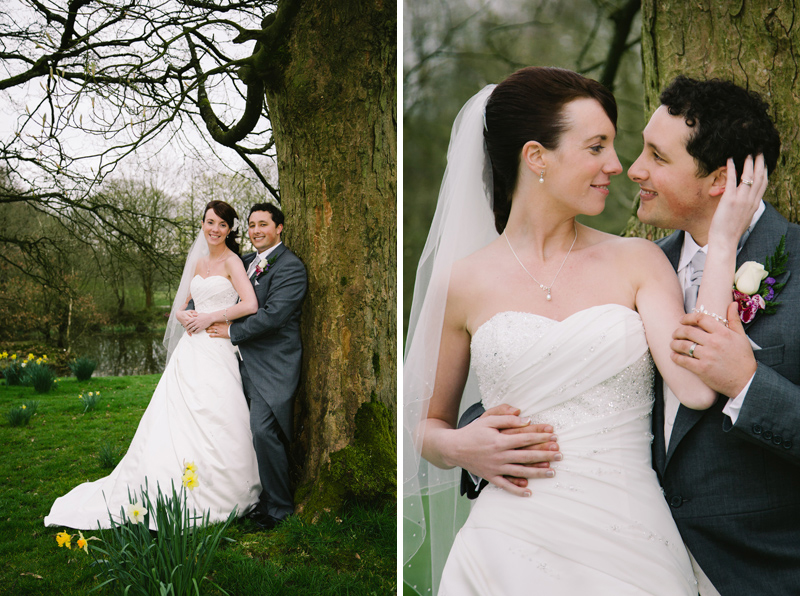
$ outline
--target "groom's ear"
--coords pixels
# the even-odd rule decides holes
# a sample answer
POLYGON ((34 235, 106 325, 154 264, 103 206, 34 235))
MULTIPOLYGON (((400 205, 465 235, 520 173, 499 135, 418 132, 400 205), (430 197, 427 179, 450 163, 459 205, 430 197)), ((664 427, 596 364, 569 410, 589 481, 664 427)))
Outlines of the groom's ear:
POLYGON ((542 170, 546 170, 545 158, 544 160, 543 154, 547 151, 538 141, 529 141, 522 147, 521 159, 522 165, 532 171, 538 176, 542 170))
POLYGON ((721 197, 726 188, 727 176, 727 166, 722 166, 710 174, 712 181, 709 191, 710 196, 721 197))

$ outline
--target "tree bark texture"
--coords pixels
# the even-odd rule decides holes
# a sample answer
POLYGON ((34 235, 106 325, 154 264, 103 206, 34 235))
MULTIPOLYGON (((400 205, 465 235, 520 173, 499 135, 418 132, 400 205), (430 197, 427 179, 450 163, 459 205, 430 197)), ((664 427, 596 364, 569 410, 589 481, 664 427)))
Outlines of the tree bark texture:
POLYGON ((289 0, 297 8, 280 48, 270 58, 272 68, 265 75, 265 90, 277 151, 282 207, 286 215, 284 241, 306 264, 310 289, 304 303, 302 325, 304 360, 300 391, 295 401, 295 439, 301 471, 296 499, 299 512, 310 516, 340 503, 324 503, 319 494, 332 455, 355 443, 357 413, 364 403, 383 404, 389 413, 389 433, 396 435, 396 159, 396 3, 390 0, 363 3, 355 0, 289 0))
MULTIPOLYGON (((770 174, 770 182, 765 198, 791 221, 797 222, 800 197, 800 119, 797 114, 800 103, 800 66, 796 57, 800 51, 800 0, 774 2, 766 0, 699 0, 692 2, 681 0, 642 0, 642 52, 646 119, 659 107, 659 92, 678 74, 701 78, 722 78, 759 93, 771 105, 771 115, 781 136, 781 153, 776 171, 770 174)), ((632 220, 628 231, 630 235, 653 236, 652 231, 632 220)))

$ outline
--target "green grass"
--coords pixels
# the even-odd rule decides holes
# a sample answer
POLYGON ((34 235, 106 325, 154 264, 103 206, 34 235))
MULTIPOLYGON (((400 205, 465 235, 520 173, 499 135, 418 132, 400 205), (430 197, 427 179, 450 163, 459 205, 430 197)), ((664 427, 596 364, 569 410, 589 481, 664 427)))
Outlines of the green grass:
MULTIPOLYGON (((63 528, 45 528, 42 522, 53 501, 79 483, 103 477, 110 471, 102 468, 98 455, 104 444, 122 454, 126 450, 160 375, 125 377, 95 377, 89 382, 79 382, 73 378, 62 378, 49 394, 35 394, 32 387, 0 386, 0 411, 7 411, 35 397, 40 405, 27 426, 11 427, 4 418, 0 423, 0 442, 3 446, 3 456, 0 460, 0 550, 0 595, 83 596, 98 584, 90 557, 81 551, 58 548, 54 536, 63 528), (89 390, 102 392, 103 399, 97 410, 86 412, 78 395, 89 390)), ((353 507, 339 517, 325 515, 313 526, 292 518, 272 533, 256 532, 248 520, 235 521, 226 535, 234 540, 219 551, 210 577, 232 596, 259 595, 381 596, 397 594, 396 559, 396 507, 353 507)), ((220 593, 204 581, 204 595, 215 596, 220 593)), ((98 532, 84 532, 87 537, 98 532)))

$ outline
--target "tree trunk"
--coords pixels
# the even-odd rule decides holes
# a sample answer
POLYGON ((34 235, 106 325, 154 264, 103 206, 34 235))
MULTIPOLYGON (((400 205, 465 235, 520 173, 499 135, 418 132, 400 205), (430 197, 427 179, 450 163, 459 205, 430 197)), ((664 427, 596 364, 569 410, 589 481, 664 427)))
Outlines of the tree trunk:
POLYGON ((286 215, 284 241, 306 264, 310 287, 303 309, 304 366, 300 390, 295 402, 296 456, 302 468, 296 498, 299 513, 312 520, 320 511, 336 509, 360 482, 354 469, 349 480, 331 477, 331 468, 340 466, 342 457, 363 471, 365 462, 354 462, 360 457, 384 456, 392 462, 372 460, 365 466, 387 481, 371 495, 396 496, 396 220, 396 4, 392 1, 363 3, 352 0, 302 0, 283 44, 282 64, 265 78, 267 100, 277 150, 282 207, 286 215), (367 429, 382 428, 373 438, 381 444, 369 446, 364 443, 367 429), (336 456, 337 466, 330 466, 331 457, 336 456))
MULTIPOLYGON (((771 106, 771 114, 783 141, 776 171, 770 174, 770 182, 765 198, 791 221, 797 222, 800 197, 800 181, 796 174, 800 167, 800 121, 797 116, 797 106, 800 101, 800 68, 795 57, 800 50, 800 30, 797 26, 797 16, 800 12, 800 1, 770 2, 763 0, 724 2, 709 0, 693 2, 642 0, 642 52, 646 119, 659 107, 659 93, 678 73, 698 78, 722 78, 759 93, 771 106)), ((653 231, 639 224, 629 226, 629 234, 643 236, 653 231)))
POLYGON ((150 310, 153 306, 153 278, 152 271, 144 271, 141 272, 142 276, 142 282, 145 299, 145 309, 150 310))

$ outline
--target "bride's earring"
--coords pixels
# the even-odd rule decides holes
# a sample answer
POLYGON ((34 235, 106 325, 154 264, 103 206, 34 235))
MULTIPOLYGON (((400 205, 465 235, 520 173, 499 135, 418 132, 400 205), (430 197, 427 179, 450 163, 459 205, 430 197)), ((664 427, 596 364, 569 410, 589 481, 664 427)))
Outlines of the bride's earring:
POLYGON ((544 171, 543 169, 540 173, 539 183, 542 184, 544 183, 544 171))

